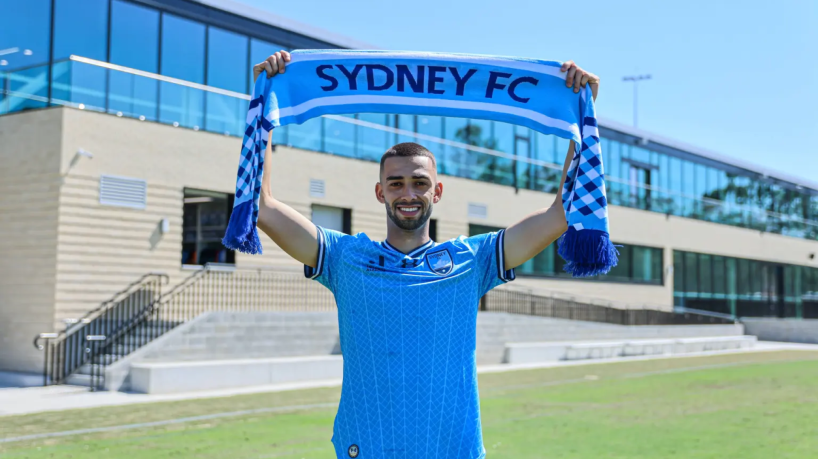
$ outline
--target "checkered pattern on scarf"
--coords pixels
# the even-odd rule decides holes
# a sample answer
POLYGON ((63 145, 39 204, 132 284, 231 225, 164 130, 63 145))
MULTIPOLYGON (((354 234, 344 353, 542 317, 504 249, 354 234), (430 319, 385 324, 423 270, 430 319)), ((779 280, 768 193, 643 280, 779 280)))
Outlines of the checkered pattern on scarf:
POLYGON ((253 222, 257 221, 263 171, 264 153, 267 147, 270 132, 273 128, 272 124, 264 115, 264 97, 260 95, 250 101, 239 166, 237 175, 236 196, 235 194, 236 203, 253 200, 254 205, 253 222))

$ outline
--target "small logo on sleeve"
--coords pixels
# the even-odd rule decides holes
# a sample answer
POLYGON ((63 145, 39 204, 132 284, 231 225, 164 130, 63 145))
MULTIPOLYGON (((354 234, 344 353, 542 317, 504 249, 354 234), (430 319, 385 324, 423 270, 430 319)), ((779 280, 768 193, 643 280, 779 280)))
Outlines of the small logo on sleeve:
POLYGON ((430 270, 439 275, 444 276, 448 274, 452 271, 454 265, 453 260, 447 249, 428 254, 426 256, 430 270))
POLYGON ((359 449, 357 445, 353 444, 348 449, 348 453, 349 457, 353 458, 357 458, 359 454, 359 449))

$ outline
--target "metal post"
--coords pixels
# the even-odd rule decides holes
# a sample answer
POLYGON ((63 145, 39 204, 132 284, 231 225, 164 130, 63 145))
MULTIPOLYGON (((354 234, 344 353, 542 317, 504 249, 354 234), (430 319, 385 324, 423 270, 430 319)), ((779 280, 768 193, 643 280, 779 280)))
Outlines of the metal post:
POLYGON ((639 81, 651 79, 651 75, 647 74, 648 75, 641 75, 627 76, 623 77, 623 81, 630 81, 634 83, 633 100, 633 126, 636 127, 638 126, 637 120, 638 104, 638 83, 639 81))

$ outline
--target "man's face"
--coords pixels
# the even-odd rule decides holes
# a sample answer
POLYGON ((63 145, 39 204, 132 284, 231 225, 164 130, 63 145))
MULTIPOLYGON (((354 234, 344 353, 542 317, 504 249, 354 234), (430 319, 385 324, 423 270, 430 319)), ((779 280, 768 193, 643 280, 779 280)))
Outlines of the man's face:
POLYGON ((413 231, 423 227, 431 215, 433 204, 437 203, 442 195, 442 184, 438 183, 434 164, 430 158, 419 156, 411 157, 392 157, 385 160, 383 171, 381 175, 381 182, 376 185, 376 195, 379 201, 385 205, 388 217, 398 228, 408 231, 413 231))

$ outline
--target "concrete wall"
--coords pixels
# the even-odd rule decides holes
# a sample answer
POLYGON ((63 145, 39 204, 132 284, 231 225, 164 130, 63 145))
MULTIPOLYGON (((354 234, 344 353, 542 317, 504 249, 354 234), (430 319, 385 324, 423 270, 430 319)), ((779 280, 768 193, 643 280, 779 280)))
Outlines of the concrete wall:
POLYGON ((0 118, 0 370, 40 371, 39 354, 31 344, 35 334, 50 330, 53 325, 57 260, 58 209, 61 181, 59 157, 63 112, 56 110, 42 110, 0 118))
POLYGON ((779 319, 771 318, 746 318, 741 320, 745 327, 745 332, 749 335, 757 336, 759 340, 770 341, 806 343, 818 344, 818 320, 779 319))

